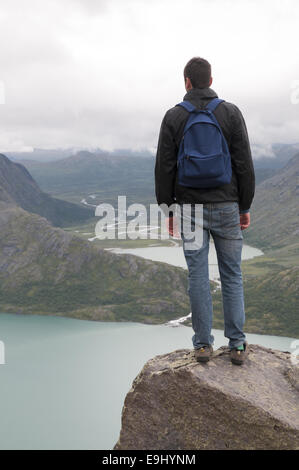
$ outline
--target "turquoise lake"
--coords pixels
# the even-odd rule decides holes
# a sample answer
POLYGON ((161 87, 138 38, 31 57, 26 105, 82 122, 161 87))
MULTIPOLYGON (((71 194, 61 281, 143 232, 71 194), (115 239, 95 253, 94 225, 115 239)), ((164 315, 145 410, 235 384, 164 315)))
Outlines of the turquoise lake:
MULTIPOLYGON (((5 345, 5 365, 0 365, 0 449, 111 449, 119 437, 121 410, 126 393, 130 388, 133 380, 147 360, 154 356, 182 348, 191 348, 192 328, 183 326, 173 327, 165 325, 147 325, 135 323, 109 323, 93 322, 55 317, 33 316, 24 316, 2 313, 0 317, 0 339, 5 345)), ((292 338, 258 335, 248 335, 249 343, 256 343, 273 348, 290 351, 292 338)), ((227 343, 221 331, 213 330, 216 348, 227 343)))

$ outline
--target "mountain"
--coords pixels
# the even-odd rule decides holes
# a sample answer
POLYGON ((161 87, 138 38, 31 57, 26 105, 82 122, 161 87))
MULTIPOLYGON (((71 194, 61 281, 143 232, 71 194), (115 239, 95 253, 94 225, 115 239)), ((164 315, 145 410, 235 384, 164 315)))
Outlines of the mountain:
POLYGON ((57 161, 50 162, 22 161, 43 190, 53 195, 72 201, 79 202, 90 194, 96 194, 98 202, 116 203, 118 195, 126 195, 129 203, 137 202, 146 204, 155 200, 154 191, 154 169, 155 159, 151 156, 122 155, 105 153, 94 153, 86 151, 81 151, 74 155, 57 161))
MULTIPOLYGON (((14 161, 24 161, 26 160, 42 162, 48 162, 63 159, 82 151, 86 151, 88 149, 72 147, 70 148, 61 148, 47 149, 35 148, 31 151, 23 152, 6 152, 7 156, 14 161)), ((148 157, 152 155, 150 151, 145 149, 141 150, 123 149, 116 149, 110 152, 105 151, 99 148, 95 148, 87 151, 99 154, 105 154, 109 153, 109 155, 114 156, 127 156, 148 157)))
POLYGON ((184 269, 146 260, 130 255, 118 255, 101 249, 59 228, 55 228, 44 218, 26 211, 12 204, 0 202, 0 311, 4 312, 49 314, 94 320, 117 321, 134 321, 148 323, 158 323, 188 314, 189 306, 186 289, 187 285, 187 274, 184 269))
POLYGON ((63 159, 75 154, 82 149, 74 148, 59 149, 61 148, 53 149, 47 149, 35 148, 31 151, 23 152, 6 152, 6 154, 10 159, 14 161, 18 161, 22 162, 27 160, 41 162, 48 162, 63 159))
MULTIPOLYGON (((205 365, 197 363, 192 350, 182 349, 154 357, 148 361, 133 382, 124 402, 120 435, 114 449, 119 451, 156 449, 164 452, 179 450, 277 450, 298 449, 299 433, 299 415, 296 411, 298 407, 299 391, 299 366, 291 363, 291 354, 266 348, 256 345, 249 345, 249 358, 241 368, 231 364, 228 349, 223 347, 214 352, 212 359, 205 365)), ((171 463, 182 463, 183 454, 173 454, 171 463)))
POLYGON ((299 266, 287 267, 278 267, 273 263, 271 272, 268 273, 261 277, 245 280, 244 286, 246 313, 246 331, 254 332, 261 334, 282 335, 299 339, 298 303, 299 304, 299 266))
POLYGON ((298 207, 299 185, 299 152, 292 157, 282 169, 273 176, 260 183, 257 187, 251 210, 252 221, 251 226, 246 232, 246 242, 259 247, 264 250, 283 247, 294 243, 298 241, 299 229, 298 207))
POLYGON ((291 144, 287 144, 275 143, 271 145, 270 151, 272 154, 271 156, 267 155, 263 155, 263 151, 258 157, 253 145, 253 151, 254 165, 256 170, 260 169, 277 170, 282 168, 288 161, 291 157, 299 151, 299 143, 291 144))
POLYGON ((56 199, 41 191, 39 187, 26 168, 22 164, 13 162, 4 155, 0 154, 0 201, 13 203, 30 212, 38 214, 47 218, 52 223, 57 226, 66 226, 84 222, 94 216, 94 210, 65 201, 56 199))
POLYGON ((258 185, 263 181, 273 176, 278 170, 277 170, 270 168, 256 168, 255 164, 254 163, 255 177, 256 185, 258 185))
MULTIPOLYGON (((99 203, 103 201, 116 204, 118 195, 127 195, 128 203, 139 202, 144 204, 155 203, 154 184, 154 172, 155 158, 145 152, 138 155, 133 152, 100 152, 81 151, 59 160, 45 162, 23 159, 22 163, 30 172, 43 190, 57 197, 78 203, 83 199, 88 200, 88 195, 92 194, 99 203)), ((285 161, 278 156, 277 157, 255 159, 254 162, 257 184, 272 176, 285 161)))
POLYGON ((299 150, 299 143, 293 144, 282 144, 276 143, 271 145, 270 150, 272 156, 262 154, 257 156, 253 145, 253 160, 256 178, 256 184, 258 185, 263 181, 279 173, 280 171, 287 163, 299 150))

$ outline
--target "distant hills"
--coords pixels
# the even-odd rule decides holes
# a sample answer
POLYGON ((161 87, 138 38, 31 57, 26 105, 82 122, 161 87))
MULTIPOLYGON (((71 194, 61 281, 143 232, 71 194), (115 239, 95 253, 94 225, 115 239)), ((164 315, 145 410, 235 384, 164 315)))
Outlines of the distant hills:
POLYGON ((81 151, 74 155, 57 161, 47 162, 40 162, 24 160, 23 163, 44 191, 61 198, 78 202, 92 193, 97 194, 97 202, 117 203, 117 195, 126 195, 129 203, 137 202, 146 204, 154 201, 154 189, 153 178, 155 161, 153 157, 143 157, 132 155, 128 156, 114 155, 103 153, 93 153, 86 151, 81 151))
POLYGON ((26 151, 28 152, 5 152, 6 156, 12 160, 17 161, 30 160, 42 162, 59 160, 65 158, 78 152, 80 149, 73 148, 65 149, 48 149, 34 148, 32 152, 26 151))
MULTIPOLYGON (((128 204, 135 202, 144 204, 155 203, 154 184, 154 171, 155 157, 146 151, 138 153, 126 150, 107 153, 103 151, 80 151, 76 153, 70 153, 66 158, 65 153, 60 154, 62 158, 49 161, 30 160, 30 154, 27 154, 27 160, 22 155, 22 162, 30 172, 42 189, 52 195, 69 201, 78 203, 87 198, 89 194, 96 194, 96 202, 105 202, 116 204, 118 195, 127 195, 128 204)), ((257 184, 271 177, 285 165, 288 159, 292 157, 299 149, 299 144, 272 144, 272 157, 260 155, 254 161, 257 184)), ((18 158, 16 153, 13 158, 18 158)))
MULTIPOLYGON (((110 156, 110 158, 119 157, 126 158, 131 157, 146 158, 154 156, 155 152, 147 149, 136 150, 127 148, 121 148, 111 151, 107 151, 100 148, 81 148, 71 147, 69 148, 57 148, 49 149, 35 148, 30 152, 6 152, 6 154, 10 159, 18 161, 26 160, 42 162, 48 162, 63 159, 74 155, 81 152, 88 152, 93 154, 110 156)), ((291 144, 274 143, 265 149, 263 146, 253 145, 252 148, 253 158, 257 168, 281 168, 299 149, 299 142, 291 144)))
POLYGON ((13 162, 4 155, 0 154, 0 201, 15 204, 30 212, 35 213, 47 218, 53 225, 60 226, 67 226, 85 222, 89 219, 94 216, 94 210, 89 208, 54 198, 42 191, 39 187, 26 168, 22 164, 13 162))
POLYGON ((127 156, 144 157, 148 157, 152 155, 150 151, 146 149, 141 150, 123 149, 116 149, 110 152, 105 151, 99 148, 90 149, 86 149, 75 147, 69 148, 57 148, 49 149, 35 148, 31 151, 23 152, 6 152, 6 154, 10 159, 20 161, 27 160, 43 162, 47 162, 51 161, 60 160, 76 154, 77 153, 83 151, 88 151, 92 153, 101 154, 108 154, 113 157, 116 156, 127 156))

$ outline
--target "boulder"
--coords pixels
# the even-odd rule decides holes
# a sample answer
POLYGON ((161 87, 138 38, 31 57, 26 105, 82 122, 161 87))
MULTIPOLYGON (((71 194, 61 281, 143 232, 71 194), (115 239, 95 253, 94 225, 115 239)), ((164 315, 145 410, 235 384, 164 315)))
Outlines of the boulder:
POLYGON ((211 450, 234 449, 299 449, 299 384, 298 366, 292 363, 290 354, 265 348, 258 345, 249 345, 249 355, 246 363, 242 366, 236 366, 231 363, 228 348, 223 347, 214 352, 212 359, 206 364, 197 363, 194 356, 194 351, 185 349, 158 356, 148 361, 133 382, 132 387, 125 399, 122 414, 122 425, 119 439, 114 448, 118 450, 132 449, 153 450, 196 450, 207 449, 211 450))

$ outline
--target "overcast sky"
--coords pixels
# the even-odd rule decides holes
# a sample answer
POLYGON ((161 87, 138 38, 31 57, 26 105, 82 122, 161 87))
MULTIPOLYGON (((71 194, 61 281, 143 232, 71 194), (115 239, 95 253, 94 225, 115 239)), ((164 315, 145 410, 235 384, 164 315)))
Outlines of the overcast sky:
POLYGON ((0 151, 28 150, 33 147, 51 148, 62 147, 100 147, 104 149, 127 148, 148 148, 152 150, 156 147, 161 120, 168 109, 183 99, 184 94, 183 67, 192 56, 202 56, 212 64, 213 88, 220 97, 238 105, 246 120, 250 138, 256 154, 270 148, 273 142, 295 143, 299 141, 299 93, 299 0, 35 0, 1 0, 0 7, 0 100, 5 90, 5 104, 0 104, 0 151))

